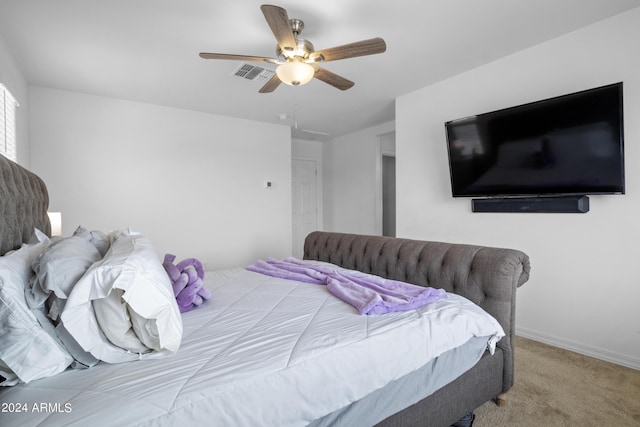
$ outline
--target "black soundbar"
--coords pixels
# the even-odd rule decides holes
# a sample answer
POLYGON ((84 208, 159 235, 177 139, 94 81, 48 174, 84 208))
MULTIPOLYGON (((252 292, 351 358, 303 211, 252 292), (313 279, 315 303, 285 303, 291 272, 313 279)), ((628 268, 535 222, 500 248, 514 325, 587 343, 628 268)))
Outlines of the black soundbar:
POLYGON ((521 212, 544 213, 585 213, 589 211, 589 200, 588 196, 565 196, 561 197, 524 197, 502 198, 472 199, 471 203, 473 212, 521 212))

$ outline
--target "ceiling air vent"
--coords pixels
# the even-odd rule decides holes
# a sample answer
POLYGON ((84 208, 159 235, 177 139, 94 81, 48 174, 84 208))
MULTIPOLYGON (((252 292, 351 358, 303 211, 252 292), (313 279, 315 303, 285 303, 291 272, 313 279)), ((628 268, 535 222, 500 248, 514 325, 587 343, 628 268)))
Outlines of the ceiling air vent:
POLYGON ((254 81, 268 81, 275 75, 275 71, 273 70, 245 63, 242 63, 231 75, 254 81))

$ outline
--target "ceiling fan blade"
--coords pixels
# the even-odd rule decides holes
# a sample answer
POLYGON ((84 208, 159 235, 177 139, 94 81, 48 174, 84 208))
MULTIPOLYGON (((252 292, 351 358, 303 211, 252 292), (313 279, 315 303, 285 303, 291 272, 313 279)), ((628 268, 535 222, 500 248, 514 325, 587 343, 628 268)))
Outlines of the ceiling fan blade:
POLYGON ((274 74, 274 76, 264 85, 262 87, 259 91, 259 93, 270 93, 274 91, 281 83, 281 81, 277 75, 278 74, 274 74))
POLYGON ((340 46, 314 52, 311 56, 312 60, 317 61, 331 61, 375 54, 386 52, 386 42, 381 38, 373 38, 367 40, 351 43, 340 46))
POLYGON ((265 18, 274 35, 280 48, 284 51, 293 51, 296 47, 296 42, 286 10, 280 7, 271 5, 262 5, 261 8, 265 18))
POLYGON ((265 62, 277 64, 280 62, 277 59, 273 58, 243 55, 228 54, 210 53, 200 53, 199 56, 204 59, 211 59, 234 60, 244 61, 265 62))
POLYGON ((316 65, 313 65, 315 72, 314 77, 324 82, 341 90, 346 90, 352 87, 355 83, 347 79, 325 69, 316 65))

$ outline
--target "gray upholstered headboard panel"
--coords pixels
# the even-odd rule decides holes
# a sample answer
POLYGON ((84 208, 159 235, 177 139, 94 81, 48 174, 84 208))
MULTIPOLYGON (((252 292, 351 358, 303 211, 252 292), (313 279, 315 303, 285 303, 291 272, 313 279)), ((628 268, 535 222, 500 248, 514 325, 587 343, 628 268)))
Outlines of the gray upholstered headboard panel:
POLYGON ((514 333, 516 288, 528 280, 530 268, 529 257, 524 253, 517 250, 438 242, 433 242, 387 237, 325 232, 313 232, 307 236, 304 246, 304 258, 329 262, 343 267, 424 286, 431 286, 462 295, 480 306, 498 320, 507 334, 498 344, 505 354, 504 391, 508 390, 513 383, 513 357, 512 344, 514 333))
POLYGON ((33 236, 34 228, 38 228, 49 236, 51 231, 47 211, 49 200, 47 189, 43 181, 36 175, 17 164, 0 155, 0 216, 0 255, 17 248, 33 236))

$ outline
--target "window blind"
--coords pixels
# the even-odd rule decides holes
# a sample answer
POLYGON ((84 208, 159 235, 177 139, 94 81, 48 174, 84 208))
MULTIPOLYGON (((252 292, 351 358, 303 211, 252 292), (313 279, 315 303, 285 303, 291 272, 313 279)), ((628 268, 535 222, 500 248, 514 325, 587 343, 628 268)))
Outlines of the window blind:
POLYGON ((0 84, 0 154, 14 161, 17 161, 16 142, 16 108, 18 107, 18 103, 4 85, 0 84))

